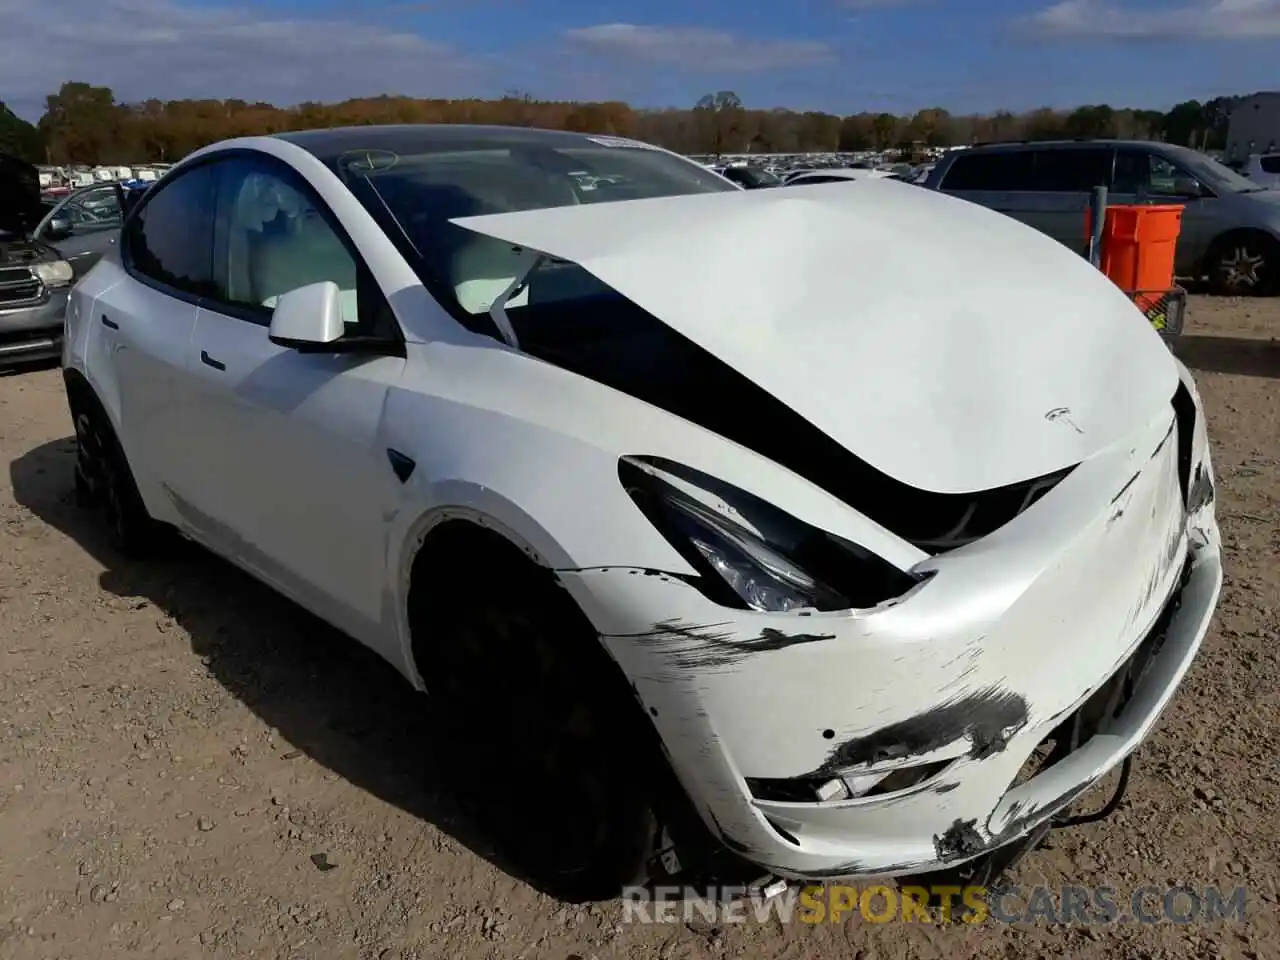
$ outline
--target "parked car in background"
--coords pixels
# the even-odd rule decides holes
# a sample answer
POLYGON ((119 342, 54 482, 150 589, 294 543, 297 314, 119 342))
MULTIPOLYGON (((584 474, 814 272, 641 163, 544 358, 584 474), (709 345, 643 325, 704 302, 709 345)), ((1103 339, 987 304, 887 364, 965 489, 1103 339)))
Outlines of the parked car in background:
POLYGON ((1083 254, 1087 250, 1086 213, 1093 187, 1106 185, 1111 204, 1173 203, 1185 206, 1174 266, 1178 277, 1207 278, 1218 293, 1240 295, 1272 292, 1280 270, 1280 190, 1270 190, 1197 151, 1178 145, 1144 141, 1100 140, 989 144, 947 153, 927 178, 925 186, 995 209, 1038 229, 1083 254))
POLYGON ((789 177, 784 182, 784 186, 826 184, 830 183, 887 179, 901 180, 902 178, 888 171, 865 168, 830 168, 801 172, 789 177))
POLYGON ((780 186, 782 182, 777 176, 767 171, 761 167, 749 164, 731 164, 716 170, 721 175, 747 189, 770 188, 780 186))
POLYGON ((123 217, 122 192, 114 183, 86 188, 59 199, 47 200, 41 196, 36 168, 15 157, 0 157, 0 284, 0 364, 55 357, 60 353, 62 330, 69 288, 115 243, 123 217))
POLYGON ((145 552, 163 522, 211 548, 375 650, 435 703, 431 752, 506 859, 563 896, 603 897, 708 845, 761 871, 797 879, 912 874, 967 865, 979 885, 1142 743, 1195 657, 1217 601, 1222 575, 1205 420, 1194 382, 1133 304, 1096 269, 1033 230, 974 205, 894 182, 747 191, 671 152, 629 140, 526 128, 406 125, 292 132, 212 144, 180 162, 128 215, 120 245, 74 287, 62 361, 76 438, 76 498, 102 509, 117 548, 145 552), (1072 318, 1069 331, 1037 320, 1043 302, 1072 318))
POLYGON ((1238 169, 1240 173, 1259 185, 1271 188, 1280 188, 1280 153, 1251 154, 1238 169))

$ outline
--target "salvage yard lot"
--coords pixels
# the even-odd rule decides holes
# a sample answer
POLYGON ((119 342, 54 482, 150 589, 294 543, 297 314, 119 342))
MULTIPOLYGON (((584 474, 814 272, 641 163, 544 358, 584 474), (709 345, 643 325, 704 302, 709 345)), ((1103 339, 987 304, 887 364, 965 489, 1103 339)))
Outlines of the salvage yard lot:
MULTIPOLYGON (((718 958, 1183 957, 1280 957, 1280 801, 1280 668, 1280 340, 1280 302, 1194 298, 1181 353, 1195 370, 1210 415, 1228 579, 1216 624, 1184 687, 1139 757, 1127 802, 1110 821, 1059 833, 1014 871, 1019 885, 1109 885, 1122 893, 1144 885, 1248 888, 1245 922, 1122 927, 872 925, 855 917, 839 924, 623 925, 620 903, 584 908, 560 904, 504 872, 434 774, 431 724, 417 699, 387 665, 219 560, 190 547, 166 563, 130 564, 110 554, 94 521, 72 505, 70 425, 57 370, 34 370, 0 377, 0 656, 0 958, 213 957, 420 958, 718 958)), ((520 794, 498 766, 492 788, 520 794)))

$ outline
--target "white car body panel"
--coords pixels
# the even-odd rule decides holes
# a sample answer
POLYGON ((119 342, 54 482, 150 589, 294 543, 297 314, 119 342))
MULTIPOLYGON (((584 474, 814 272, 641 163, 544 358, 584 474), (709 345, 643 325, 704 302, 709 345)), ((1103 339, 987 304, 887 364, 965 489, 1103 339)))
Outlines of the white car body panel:
MULTIPOLYGON (((785 877, 883 876, 958 863, 1026 833, 1112 769, 1151 729, 1201 644, 1222 580, 1207 438, 1195 384, 1124 295, 1078 257, 1036 232, 971 204, 893 183, 796 191, 764 190, 570 207, 457 221, 471 230, 575 262, 794 408, 846 448, 903 483, 946 494, 982 491, 1074 466, 1052 491, 992 534, 933 556, 791 470, 688 420, 463 328, 433 299, 384 233, 333 173, 303 148, 271 137, 206 147, 186 162, 230 145, 265 152, 297 169, 338 217, 386 295, 406 340, 404 357, 303 354, 270 343, 266 329, 199 306, 175 329, 171 300, 132 279, 112 254, 77 285, 69 311, 63 366, 88 380, 117 430, 148 509, 384 655, 419 688, 431 687, 415 666, 406 607, 415 551, 437 523, 460 516, 497 530, 559 577, 636 689, 685 788, 710 829, 737 852, 785 877), (618 479, 620 457, 663 457, 717 478, 927 579, 916 589, 871 608, 805 615, 734 609, 714 603, 683 577, 697 573, 636 507, 618 479), (1165 640, 1122 715, 1056 767, 1014 788, 1013 777, 1044 736, 1102 687, 1160 621, 1165 640), (757 797, 752 783, 945 761, 938 776, 899 793, 823 803, 757 797), (1181 380, 1191 399, 1196 425, 1188 437, 1170 402, 1181 380), (391 470, 392 450, 416 464, 406 480, 391 470)), ((708 495, 705 502, 729 518, 735 508, 708 495)))
POLYGON ((818 185, 803 191, 769 190, 557 208, 456 220, 472 230, 577 263, 777 397, 860 458, 906 484, 943 493, 979 491, 1050 473, 1086 458, 1144 423, 1172 393, 1178 379, 1168 349, 1123 293, 1084 260, 1022 225, 973 204, 886 180, 847 190, 842 184, 818 185), (690 251, 698 251, 696 270, 689 266, 690 251))

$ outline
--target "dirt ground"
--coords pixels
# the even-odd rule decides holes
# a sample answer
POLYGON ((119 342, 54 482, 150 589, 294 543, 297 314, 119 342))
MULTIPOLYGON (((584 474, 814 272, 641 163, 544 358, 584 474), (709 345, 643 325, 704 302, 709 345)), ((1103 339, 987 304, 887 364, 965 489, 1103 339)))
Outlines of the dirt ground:
POLYGON ((1018 867, 1012 879, 1022 885, 1110 885, 1123 901, 1135 886, 1247 887, 1245 920, 1099 927, 1031 922, 976 925, 872 924, 855 916, 840 923, 624 924, 621 903, 585 908, 558 903, 502 871, 434 774, 432 738, 418 701, 387 665, 225 564, 191 547, 163 565, 128 564, 107 551, 94 521, 72 506, 70 426, 57 370, 40 369, 0 379, 0 605, 0 958, 218 957, 589 960, 593 958, 955 958, 976 957, 1280 958, 1280 813, 1276 739, 1280 727, 1280 340, 1280 302, 1195 299, 1181 353, 1196 370, 1211 420, 1229 578, 1216 624, 1193 671, 1150 742, 1140 752, 1126 805, 1109 821, 1057 833, 1018 867))

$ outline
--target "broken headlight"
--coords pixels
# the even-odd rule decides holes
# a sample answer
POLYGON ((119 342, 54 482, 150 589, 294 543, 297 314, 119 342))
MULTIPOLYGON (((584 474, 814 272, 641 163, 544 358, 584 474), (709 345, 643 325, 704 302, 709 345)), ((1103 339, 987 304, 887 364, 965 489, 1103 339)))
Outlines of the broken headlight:
POLYGON ((768 612, 808 610, 830 611, 872 606, 901 595, 921 581, 854 544, 806 524, 754 496, 682 466, 654 458, 627 458, 620 460, 619 475, 629 494, 657 529, 700 575, 698 585, 709 598, 722 605, 768 612), (711 506, 718 499, 727 510, 711 506))

